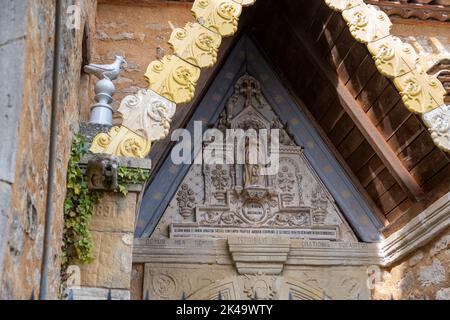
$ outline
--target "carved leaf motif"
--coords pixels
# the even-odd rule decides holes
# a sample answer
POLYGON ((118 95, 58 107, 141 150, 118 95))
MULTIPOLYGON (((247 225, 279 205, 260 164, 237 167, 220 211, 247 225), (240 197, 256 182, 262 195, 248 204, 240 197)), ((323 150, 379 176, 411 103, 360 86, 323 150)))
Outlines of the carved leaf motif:
POLYGON ((207 28, 223 36, 231 36, 237 31, 239 18, 242 12, 242 5, 232 0, 195 0, 192 10, 199 22, 207 28))
POLYGON ((174 30, 169 41, 173 48, 176 55, 188 62, 198 67, 203 68, 210 67, 216 64, 218 52, 222 39, 220 35, 214 32, 213 32, 197 23, 189 23, 183 28, 179 28, 174 30))
POLYGON ((162 299, 169 299, 175 295, 177 291, 177 283, 176 279, 171 275, 163 273, 160 273, 153 275, 151 279, 151 283, 153 288, 153 292, 154 292, 156 296, 162 299))
POLYGON ((194 66, 173 55, 167 55, 162 60, 152 62, 149 66, 145 75, 149 82, 149 86, 152 90, 171 101, 177 104, 185 103, 191 101, 195 93, 195 88, 200 75, 200 68, 194 66))
POLYGON ((176 107, 174 103, 162 97, 150 90, 140 90, 136 95, 128 96, 122 100, 120 107, 118 111, 122 114, 123 120, 122 125, 135 132, 140 133, 152 142, 165 138, 169 132, 171 120, 175 113, 176 107))
POLYGON ((252 276, 244 276, 244 293, 249 299, 260 300, 273 300, 277 294, 276 287, 275 283, 276 277, 271 277, 265 276, 261 274, 259 274, 252 276))
POLYGON ((375 41, 387 36, 390 35, 390 31, 392 27, 392 24, 388 16, 382 11, 374 6, 363 4, 344 11, 343 10, 342 16, 347 22, 350 31, 356 40, 363 43, 367 43, 375 41))
POLYGON ((417 72, 413 73, 409 73, 395 79, 394 80, 395 85, 400 92, 403 101, 406 107, 412 112, 421 114, 432 110, 438 107, 444 103, 443 99, 445 92, 442 84, 436 77, 428 75, 423 72, 420 73, 417 72))
POLYGON ((445 151, 450 152, 450 105, 442 105, 442 106, 427 113, 422 116, 424 122, 427 126, 436 145, 445 151))
POLYGON ((211 175, 212 183, 216 190, 223 191, 228 187, 229 187, 230 181, 230 176, 228 170, 227 170, 220 165, 211 171, 211 175))
POLYGON ((284 192, 290 192, 293 190, 296 180, 294 174, 290 172, 288 167, 284 166, 281 170, 278 175, 278 184, 280 189, 284 192))
POLYGON ((133 158, 145 158, 150 151, 151 144, 147 139, 123 126, 115 126, 108 133, 100 134, 95 138, 90 149, 91 153, 100 153, 133 158))
POLYGON ((321 225, 325 223, 326 216, 327 216, 328 201, 323 191, 318 188, 317 188, 312 197, 312 216, 314 224, 321 225))
POLYGON ((413 47, 407 43, 403 43, 398 37, 389 36, 385 38, 369 44, 368 48, 372 55, 378 69, 382 74, 391 78, 401 76, 415 69, 418 62, 419 58, 413 47))

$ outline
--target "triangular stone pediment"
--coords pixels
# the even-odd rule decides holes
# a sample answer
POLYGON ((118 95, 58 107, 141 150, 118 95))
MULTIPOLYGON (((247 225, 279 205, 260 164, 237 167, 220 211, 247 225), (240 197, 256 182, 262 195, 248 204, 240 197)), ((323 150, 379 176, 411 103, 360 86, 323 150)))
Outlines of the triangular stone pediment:
POLYGON ((305 113, 301 102, 294 102, 285 87, 250 39, 244 35, 228 57, 222 69, 217 75, 185 127, 192 137, 192 163, 201 163, 202 148, 214 147, 214 142, 204 146, 195 133, 200 120, 203 131, 212 127, 221 130, 231 129, 279 131, 280 149, 280 170, 274 176, 251 175, 252 167, 241 165, 210 166, 195 164, 174 164, 170 155, 166 157, 161 167, 155 174, 144 195, 136 228, 136 238, 225 238, 231 235, 260 234, 307 239, 325 239, 333 241, 379 242, 381 224, 344 170, 328 148, 305 113))

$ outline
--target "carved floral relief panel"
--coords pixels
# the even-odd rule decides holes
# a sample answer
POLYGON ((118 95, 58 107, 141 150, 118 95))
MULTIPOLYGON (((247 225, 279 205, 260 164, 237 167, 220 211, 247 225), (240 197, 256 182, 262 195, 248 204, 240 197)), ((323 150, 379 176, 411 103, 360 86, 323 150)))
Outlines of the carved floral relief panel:
POLYGON ((145 265, 144 284, 144 291, 150 300, 178 300, 183 297, 190 300, 216 300, 220 299, 225 300, 328 300, 341 299, 361 300, 370 299, 370 292, 366 285, 367 277, 365 268, 357 267, 335 267, 332 271, 328 268, 292 267, 287 269, 282 276, 259 274, 238 275, 232 266, 226 265, 217 265, 213 266, 185 264, 164 264, 150 263, 145 265))

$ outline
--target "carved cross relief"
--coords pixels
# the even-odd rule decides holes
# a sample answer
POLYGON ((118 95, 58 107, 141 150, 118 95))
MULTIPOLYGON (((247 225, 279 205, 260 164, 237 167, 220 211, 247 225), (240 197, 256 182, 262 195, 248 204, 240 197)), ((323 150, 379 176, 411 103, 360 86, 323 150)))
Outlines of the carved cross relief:
POLYGON ((215 127, 220 130, 237 129, 258 131, 264 129, 268 131, 276 129, 280 130, 279 169, 277 173, 272 175, 260 175, 260 164, 248 161, 250 146, 258 150, 258 156, 267 152, 261 143, 251 146, 253 140, 249 139, 245 145, 245 164, 213 164, 193 165, 167 209, 151 238, 227 238, 231 236, 269 236, 318 240, 345 241, 356 241, 356 237, 348 226, 334 200, 315 173, 305 156, 302 147, 296 145, 263 95, 258 81, 249 75, 245 75, 235 84, 235 91, 228 101, 225 109, 215 127))
MULTIPOLYGON (((365 267, 341 268, 323 268, 319 266, 302 266, 302 258, 289 263, 289 257, 297 244, 309 243, 319 249, 332 243, 338 246, 356 246, 358 241, 342 215, 333 198, 312 168, 303 151, 290 136, 263 94, 259 82, 247 74, 236 82, 234 93, 229 100, 215 127, 224 132, 228 129, 259 130, 280 130, 279 169, 275 174, 261 176, 259 168, 265 164, 251 163, 248 150, 252 145, 251 138, 242 151, 245 161, 232 164, 193 164, 179 187, 151 237, 147 250, 151 257, 145 265, 143 290, 153 299, 178 299, 183 296, 191 300, 201 299, 222 300, 261 299, 327 299, 334 297, 354 299, 358 296, 369 297, 371 293, 362 286, 367 276, 365 267), (206 252, 210 246, 213 254, 199 257, 196 252, 206 252)), ((265 153, 264 144, 255 143, 258 156, 265 153)), ((205 148, 216 141, 203 143, 205 148)))

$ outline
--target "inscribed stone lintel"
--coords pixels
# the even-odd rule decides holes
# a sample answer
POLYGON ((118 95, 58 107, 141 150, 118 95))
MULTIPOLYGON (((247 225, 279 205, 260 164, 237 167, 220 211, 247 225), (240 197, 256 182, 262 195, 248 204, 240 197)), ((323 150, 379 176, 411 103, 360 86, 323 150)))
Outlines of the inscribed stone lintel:
POLYGON ((280 229, 258 228, 239 228, 214 226, 208 227, 193 225, 192 226, 179 224, 175 224, 170 226, 170 238, 203 238, 207 237, 214 238, 228 238, 229 236, 252 237, 258 236, 279 237, 286 237, 292 239, 328 240, 332 240, 336 241, 338 238, 338 227, 315 227, 307 228, 303 227, 299 228, 286 228, 280 229))

